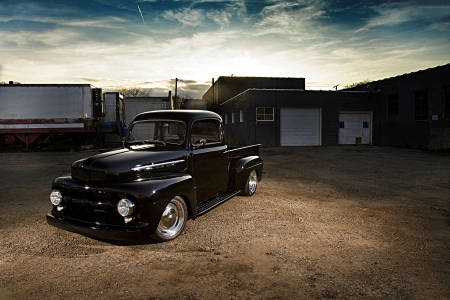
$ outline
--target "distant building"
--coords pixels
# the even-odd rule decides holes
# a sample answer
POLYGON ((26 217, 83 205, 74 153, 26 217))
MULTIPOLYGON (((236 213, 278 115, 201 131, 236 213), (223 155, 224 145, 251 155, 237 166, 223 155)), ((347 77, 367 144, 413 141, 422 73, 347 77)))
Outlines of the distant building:
POLYGON ((172 110, 171 103, 171 93, 170 91, 167 97, 162 96, 162 97, 151 96, 149 97, 125 97, 123 101, 124 103, 122 110, 122 119, 127 126, 137 114, 148 111, 159 110, 172 110))
POLYGON ((367 86, 360 86, 350 89, 356 91, 371 89, 378 104, 379 117, 377 119, 379 134, 379 145, 388 146, 439 149, 450 149, 450 64, 445 65, 375 81, 367 86))
POLYGON ((272 89, 305 89, 305 78, 284 78, 262 77, 246 77, 224 76, 220 76, 212 85, 207 92, 203 95, 202 99, 207 102, 207 109, 213 111, 220 113, 220 104, 244 91, 251 88, 272 89))
POLYGON ((241 144, 249 144, 258 143, 268 147, 279 146, 329 146, 341 144, 369 144, 377 143, 377 137, 373 135, 377 128, 373 120, 377 118, 376 101, 371 100, 368 92, 309 91, 290 89, 281 90, 277 89, 249 89, 244 92, 222 103, 220 109, 230 143, 241 144), (343 128, 345 121, 348 128, 343 128))
POLYGON ((183 109, 198 110, 207 110, 207 103, 205 100, 199 99, 185 99, 183 103, 183 109))
POLYGON ((260 143, 264 146, 326 146, 352 144, 378 145, 436 149, 450 149, 450 64, 442 66, 373 82, 368 85, 360 86, 347 90, 331 91, 305 90, 305 78, 224 77, 220 77, 202 97, 208 104, 208 109, 221 114, 230 143, 239 144, 260 143))

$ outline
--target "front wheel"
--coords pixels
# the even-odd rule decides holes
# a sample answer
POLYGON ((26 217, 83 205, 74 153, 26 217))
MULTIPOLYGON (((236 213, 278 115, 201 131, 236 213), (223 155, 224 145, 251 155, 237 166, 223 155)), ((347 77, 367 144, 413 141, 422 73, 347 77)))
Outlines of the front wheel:
POLYGON ((161 217, 160 221, 156 230, 151 237, 159 241, 166 242, 174 239, 180 235, 184 228, 186 224, 188 216, 187 207, 184 200, 180 196, 176 196, 168 203, 161 217))
POLYGON ((255 193, 257 188, 258 178, 256 170, 252 170, 250 173, 245 186, 243 193, 244 196, 251 196, 255 193))

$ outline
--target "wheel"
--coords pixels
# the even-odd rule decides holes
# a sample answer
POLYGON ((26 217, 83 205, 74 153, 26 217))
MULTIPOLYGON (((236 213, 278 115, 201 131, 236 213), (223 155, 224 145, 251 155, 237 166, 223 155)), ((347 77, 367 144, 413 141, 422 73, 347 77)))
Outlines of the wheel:
POLYGON ((184 201, 180 196, 176 196, 168 203, 161 217, 160 221, 156 230, 151 237, 155 239, 163 242, 172 240, 179 236, 183 230, 186 224, 188 216, 187 207, 184 201))
POLYGON ((250 173, 245 186, 243 193, 243 195, 247 196, 251 196, 255 193, 257 188, 258 178, 256 170, 252 170, 250 173))

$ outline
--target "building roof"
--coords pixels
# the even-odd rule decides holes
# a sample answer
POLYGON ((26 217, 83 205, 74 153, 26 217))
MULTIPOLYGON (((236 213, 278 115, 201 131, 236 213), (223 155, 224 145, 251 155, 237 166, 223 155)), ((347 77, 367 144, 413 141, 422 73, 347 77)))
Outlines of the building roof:
MULTIPOLYGON (((395 78, 399 78, 405 76, 415 75, 421 73, 427 72, 435 70, 442 68, 450 67, 450 63, 447 64, 438 66, 420 70, 402 74, 377 80, 373 80, 372 82, 377 82, 394 79, 395 78)), ((369 83, 367 83, 358 85, 359 86, 363 85, 367 85, 369 83)))
POLYGON ((147 97, 125 97, 124 99, 125 101, 128 100, 140 101, 155 100, 167 101, 171 99, 170 98, 169 96, 149 96, 147 97))
POLYGON ((367 91, 357 91, 341 90, 335 91, 337 90, 314 90, 294 89, 285 89, 255 88, 250 88, 229 99, 221 103, 220 105, 222 105, 230 101, 234 101, 233 100, 246 92, 255 91, 276 92, 322 92, 343 93, 370 93, 367 91))

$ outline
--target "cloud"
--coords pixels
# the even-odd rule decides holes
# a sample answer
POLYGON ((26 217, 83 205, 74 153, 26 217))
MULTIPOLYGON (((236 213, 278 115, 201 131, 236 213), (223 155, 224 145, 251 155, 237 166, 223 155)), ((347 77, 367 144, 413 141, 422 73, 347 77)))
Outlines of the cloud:
POLYGON ((219 9, 214 9, 206 11, 206 16, 221 27, 222 29, 229 26, 233 18, 237 18, 245 21, 247 16, 246 15, 246 9, 245 2, 241 1, 226 4, 223 8, 219 9))
POLYGON ((418 18, 421 13, 415 7, 405 6, 400 6, 396 3, 386 3, 379 6, 374 6, 371 8, 379 14, 377 16, 369 20, 366 26, 368 28, 378 26, 389 26, 396 25, 401 23, 410 21, 418 18))
POLYGON ((222 28, 227 27, 230 23, 231 16, 229 12, 217 10, 211 10, 213 11, 208 11, 206 14, 207 17, 216 23, 222 28))
POLYGON ((195 80, 191 80, 179 79, 178 83, 179 82, 181 82, 183 84, 187 85, 191 84, 195 84, 198 82, 195 80))
POLYGON ((98 78, 84 77, 79 78, 83 81, 90 82, 88 83, 97 82, 101 82, 108 81, 108 79, 102 78, 98 78))
POLYGON ((185 86, 181 88, 181 91, 186 94, 195 98, 201 98, 206 91, 208 90, 212 83, 196 83, 194 84, 188 84, 185 86))
POLYGON ((324 16, 325 10, 322 8, 325 6, 318 1, 319 5, 311 5, 306 2, 305 4, 296 2, 281 2, 273 5, 264 7, 260 14, 260 21, 256 22, 254 26, 257 30, 256 35, 278 34, 289 35, 295 35, 305 37, 314 35, 314 30, 310 31, 306 29, 314 27, 313 21, 324 16))
POLYGON ((434 29, 436 29, 440 31, 450 31, 450 15, 448 15, 437 19, 434 23, 432 27, 434 29))
POLYGON ((183 9, 173 10, 168 10, 164 12, 162 16, 166 19, 169 20, 175 20, 183 24, 183 25, 195 27, 201 24, 205 18, 204 13, 204 11, 200 9, 182 8, 183 9))
POLYGON ((444 20, 450 16, 450 5, 435 5, 436 2, 416 1, 414 2, 392 2, 383 3, 377 6, 370 6, 377 14, 373 18, 368 19, 367 24, 363 29, 367 29, 379 26, 395 26, 407 22, 424 21, 433 23, 434 22, 439 22, 440 20, 444 20))

